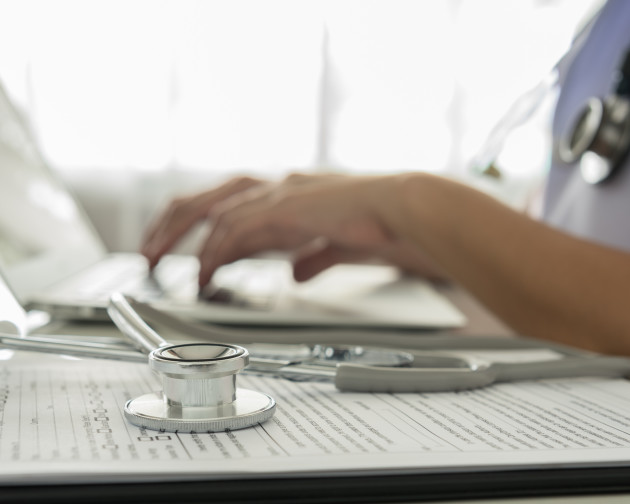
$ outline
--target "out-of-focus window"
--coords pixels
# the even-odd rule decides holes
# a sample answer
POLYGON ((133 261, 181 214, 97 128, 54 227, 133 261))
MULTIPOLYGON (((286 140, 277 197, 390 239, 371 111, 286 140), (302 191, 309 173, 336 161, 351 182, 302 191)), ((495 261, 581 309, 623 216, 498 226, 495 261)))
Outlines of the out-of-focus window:
POLYGON ((438 172, 472 152, 497 116, 516 94, 539 79, 566 47, 577 22, 592 0, 327 0, 1 0, 0 5, 0 77, 28 111, 46 155, 59 167, 133 167, 156 170, 175 164, 188 168, 213 169, 307 167, 321 162, 361 170, 431 169, 438 172))
MULTIPOLYGON (((413 169, 460 175, 496 120, 517 95, 540 80, 568 46, 576 26, 597 0, 10 0, 0 0, 0 80, 29 119, 45 157, 70 178, 95 184, 99 178, 140 176, 144 201, 182 189, 173 180, 217 177, 245 171, 274 176, 290 170, 334 169, 355 172, 390 172, 413 169)), ((511 156, 527 166, 540 160, 525 154, 511 156)), ((113 181, 101 183, 99 191, 121 186, 113 181)), ((129 194, 137 194, 137 184, 129 187, 129 194)))

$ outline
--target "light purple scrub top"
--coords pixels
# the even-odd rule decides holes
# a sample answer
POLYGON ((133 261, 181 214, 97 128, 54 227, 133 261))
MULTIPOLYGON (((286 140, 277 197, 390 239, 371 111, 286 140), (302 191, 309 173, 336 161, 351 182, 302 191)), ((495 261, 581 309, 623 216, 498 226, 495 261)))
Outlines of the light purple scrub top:
POLYGON ((630 157, 626 159, 612 179, 599 185, 588 184, 582 177, 578 166, 565 164, 558 155, 559 140, 569 129, 576 116, 590 97, 603 97, 614 92, 614 75, 621 63, 624 54, 630 47, 630 0, 609 0, 591 27, 582 44, 567 57, 567 66, 560 65, 561 90, 553 120, 553 148, 551 166, 544 199, 543 220, 555 227, 575 235, 617 248, 630 251, 630 157))

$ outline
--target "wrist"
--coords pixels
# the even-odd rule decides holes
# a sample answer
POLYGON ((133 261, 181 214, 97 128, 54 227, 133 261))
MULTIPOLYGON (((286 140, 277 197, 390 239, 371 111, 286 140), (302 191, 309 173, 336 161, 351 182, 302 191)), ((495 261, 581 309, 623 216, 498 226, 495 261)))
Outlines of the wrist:
POLYGON ((439 187, 444 179, 423 172, 413 172, 394 175, 385 178, 378 186, 375 197, 378 204, 379 213, 384 225, 396 236, 400 239, 417 242, 425 230, 435 226, 432 221, 438 217, 439 209, 439 199, 435 196, 443 190, 439 187))

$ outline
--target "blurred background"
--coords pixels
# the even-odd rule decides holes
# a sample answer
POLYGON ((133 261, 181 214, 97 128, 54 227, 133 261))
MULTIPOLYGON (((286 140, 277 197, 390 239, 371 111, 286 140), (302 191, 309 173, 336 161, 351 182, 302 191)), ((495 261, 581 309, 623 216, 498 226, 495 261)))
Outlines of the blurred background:
MULTIPOLYGON (((45 158, 77 194, 111 250, 135 251, 149 218, 174 195, 198 190, 240 173, 276 178, 292 171, 332 170, 355 173, 387 173, 418 169, 467 179, 471 174, 471 160, 496 122, 517 97, 541 81, 568 47, 576 30, 600 2, 591 0, 29 0, 0 0, 0 80, 29 123, 45 158)), ((552 92, 534 118, 516 132, 501 154, 502 180, 476 180, 479 185, 518 208, 534 202, 546 166, 547 129, 552 92)))

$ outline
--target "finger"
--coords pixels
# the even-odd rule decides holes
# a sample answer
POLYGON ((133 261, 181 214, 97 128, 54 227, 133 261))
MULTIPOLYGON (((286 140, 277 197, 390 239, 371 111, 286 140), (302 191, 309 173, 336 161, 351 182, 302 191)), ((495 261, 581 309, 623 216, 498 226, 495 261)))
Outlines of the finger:
POLYGON ((267 201, 258 200, 242 204, 238 207, 225 212, 216 218, 214 227, 199 253, 200 267, 199 283, 202 287, 208 282, 216 269, 221 265, 230 263, 242 258, 249 257, 259 252, 273 250, 295 250, 314 238, 309 233, 297 229, 279 212, 273 207, 269 207, 267 201))
POLYGON ((161 257, 167 252, 198 222, 206 218, 213 207, 234 195, 248 190, 263 183, 265 181, 248 177, 237 177, 216 188, 191 197, 176 199, 171 204, 154 223, 149 229, 141 247, 141 253, 149 259, 150 267, 155 266, 161 257))
POLYGON ((195 202, 189 201, 189 202, 170 207, 168 211, 164 214, 149 238, 145 242, 141 248, 141 253, 146 256, 149 261, 149 268, 155 267, 163 255, 170 251, 195 224, 207 217, 207 210, 201 205, 195 202))
POLYGON ((328 244, 317 249, 309 248, 307 252, 303 252, 299 254, 294 258, 293 267, 293 274, 295 281, 302 282, 309 280, 323 271, 337 264, 344 263, 354 263, 363 261, 371 257, 371 253, 360 250, 351 250, 331 244, 328 244))
POLYGON ((176 199, 170 202, 168 206, 159 213, 155 218, 155 215, 145 230, 141 242, 140 251, 143 253, 149 247, 151 243, 160 232, 161 228, 165 225, 166 221, 169 221, 176 206, 182 204, 183 197, 180 199, 176 199))
MULTIPOLYGON (((278 233, 271 231, 266 231, 261 227, 262 233, 252 233, 250 238, 240 240, 236 238, 237 245, 228 245, 232 240, 228 236, 218 247, 205 245, 199 255, 200 266, 199 279, 199 284, 201 288, 208 283, 217 269, 221 266, 244 258, 251 257, 262 251, 289 251, 298 248, 310 239, 302 234, 294 233, 283 237, 278 233)), ((244 237, 248 231, 244 227, 244 237)), ((257 225, 252 222, 252 228, 257 225)))
POLYGON ((360 198, 354 197, 353 187, 329 181, 325 184, 292 184, 284 183, 270 186, 263 191, 259 191, 254 198, 243 198, 233 207, 223 206, 213 214, 215 225, 200 253, 200 285, 205 285, 217 267, 265 250, 294 250, 320 237, 342 246, 357 249, 381 246, 390 241, 389 235, 364 207, 360 198))
POLYGON ((154 266, 162 255, 168 251, 174 244, 193 224, 198 218, 189 202, 183 199, 179 199, 172 202, 167 209, 155 221, 148 230, 139 251, 149 259, 150 266, 154 266))
POLYGON ((249 177, 236 177, 217 187, 197 194, 186 197, 177 198, 172 201, 166 210, 161 213, 160 217, 154 220, 145 235, 144 242, 145 243, 155 240, 158 236, 167 232, 170 228, 177 227, 180 220, 185 221, 193 221, 205 216, 212 206, 219 203, 237 193, 245 191, 255 186, 262 184, 262 180, 249 177))

